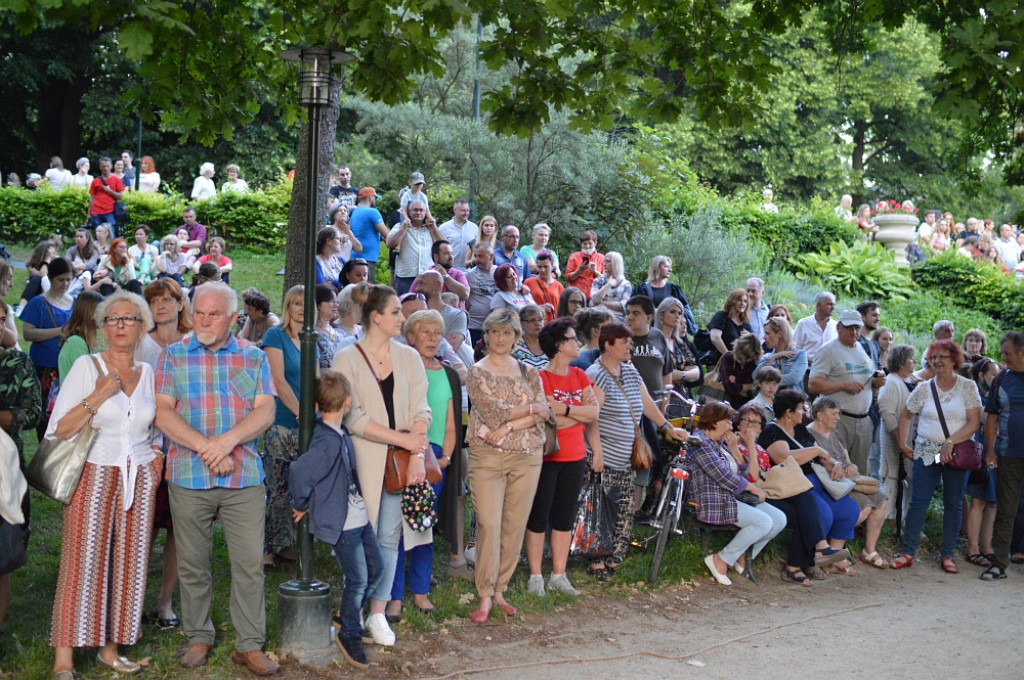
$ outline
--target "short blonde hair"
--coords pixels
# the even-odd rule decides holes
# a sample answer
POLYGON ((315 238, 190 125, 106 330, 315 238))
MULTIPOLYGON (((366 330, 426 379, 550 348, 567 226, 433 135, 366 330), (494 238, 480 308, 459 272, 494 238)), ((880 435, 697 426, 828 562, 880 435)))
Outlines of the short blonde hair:
POLYGON ((136 343, 136 349, 149 329, 153 327, 153 319, 151 311, 143 296, 123 290, 118 290, 105 298, 98 304, 94 313, 94 320, 97 328, 101 330, 104 326, 104 320, 112 306, 120 302, 130 303, 135 309, 137 314, 142 320, 142 330, 136 343))
POLYGON ((433 325, 439 327, 443 335, 445 328, 444 320, 439 311, 433 310, 420 310, 410 315, 403 327, 403 335, 408 340, 417 333, 420 328, 425 325, 433 325))
POLYGON ((291 319, 291 305, 295 299, 304 297, 304 285, 297 285, 292 287, 285 293, 282 304, 281 322, 280 326, 291 337, 290 323, 291 319))
POLYGON ((513 329, 516 343, 522 336, 522 329, 518 312, 510 308, 500 308, 492 311, 485 319, 482 329, 484 334, 485 344, 487 335, 491 330, 509 328, 513 329))
POLYGON ((792 328, 786 318, 781 316, 776 316, 768 319, 764 325, 765 330, 769 329, 780 335, 780 342, 781 346, 775 348, 775 351, 787 351, 792 349, 792 341, 793 333, 792 328))

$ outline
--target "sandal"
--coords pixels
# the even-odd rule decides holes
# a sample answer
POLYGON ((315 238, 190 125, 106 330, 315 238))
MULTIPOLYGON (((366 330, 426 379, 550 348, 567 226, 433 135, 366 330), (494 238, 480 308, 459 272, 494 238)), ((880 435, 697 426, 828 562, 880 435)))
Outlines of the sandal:
POLYGON ((977 566, 986 567, 986 568, 992 566, 992 563, 986 555, 979 553, 967 555, 967 561, 977 566))
POLYGON ((1008 578, 1005 570, 997 565, 993 565, 982 573, 979 578, 984 581, 993 581, 1008 578))
POLYGON ((587 568, 587 574, 593 577, 598 581, 603 582, 608 580, 610 573, 603 562, 591 562, 587 568))
POLYGON ((902 554, 891 563, 891 568, 897 570, 911 567, 914 561, 915 557, 907 554, 902 554))
POLYGON ((518 610, 513 606, 505 602, 499 602, 501 603, 496 603, 498 606, 506 616, 515 616, 518 614, 518 610))
POLYGON ((604 563, 606 570, 608 571, 610 576, 614 575, 617 569, 622 563, 622 561, 612 561, 606 560, 604 563))
POLYGON ((811 587, 813 583, 799 568, 795 571, 790 571, 788 567, 783 566, 780 576, 782 581, 787 583, 800 585, 804 587, 811 587))
POLYGON ((839 548, 827 547, 816 551, 814 561, 816 567, 827 567, 839 561, 849 558, 851 553, 845 548, 839 548))
POLYGON ((806 569, 806 575, 815 580, 825 580, 827 577, 826 573, 819 567, 815 566, 806 569))
POLYGON ((1014 564, 1020 564, 1024 563, 1024 553, 1013 553, 1010 557, 1010 562, 1014 564))
POLYGON ((945 557, 941 559, 941 566, 944 572, 951 574, 958 574, 960 570, 955 560, 951 557, 945 557))
POLYGON ((863 550, 862 550, 859 556, 860 561, 864 563, 880 569, 888 569, 890 564, 883 558, 875 551, 870 554, 863 550))
POLYGON ((829 568, 829 572, 839 574, 844 574, 850 576, 855 576, 857 573, 852 563, 848 560, 843 560, 834 564, 829 568))

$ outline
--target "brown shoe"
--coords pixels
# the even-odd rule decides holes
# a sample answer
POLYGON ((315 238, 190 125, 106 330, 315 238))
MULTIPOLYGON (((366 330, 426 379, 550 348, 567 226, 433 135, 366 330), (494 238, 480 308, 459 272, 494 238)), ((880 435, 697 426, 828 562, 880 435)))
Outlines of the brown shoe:
POLYGON ((252 672, 257 675, 263 676, 270 675, 277 673, 279 669, 277 665, 268 658, 262 651, 257 649, 244 653, 234 649, 230 657, 232 662, 240 665, 244 665, 252 672))
POLYGON ((188 668, 193 668, 200 667, 206 664, 207 658, 211 650, 211 646, 203 643, 195 643, 190 645, 188 649, 180 661, 181 666, 188 668))

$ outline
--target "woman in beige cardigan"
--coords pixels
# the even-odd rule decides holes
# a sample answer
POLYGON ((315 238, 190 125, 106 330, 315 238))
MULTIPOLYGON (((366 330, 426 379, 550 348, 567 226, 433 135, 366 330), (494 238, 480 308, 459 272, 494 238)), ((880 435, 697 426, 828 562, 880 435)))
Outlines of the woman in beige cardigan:
POLYGON ((417 485, 426 479, 422 455, 431 450, 426 432, 432 420, 427 399, 428 380, 418 351, 394 341, 400 334, 404 320, 396 293, 387 286, 377 285, 372 288, 363 307, 362 322, 365 334, 362 340, 339 351, 334 358, 333 368, 347 376, 352 386, 352 405, 343 422, 352 436, 355 450, 357 473, 368 516, 375 529, 384 558, 383 573, 379 588, 370 594, 370 614, 365 624, 375 643, 387 646, 394 645, 395 637, 385 617, 385 611, 394 578, 399 541, 403 536, 406 549, 433 541, 432 531, 413 532, 405 525, 400 506, 401 494, 386 493, 383 489, 385 461, 389 444, 414 452, 408 467, 408 483, 417 485))

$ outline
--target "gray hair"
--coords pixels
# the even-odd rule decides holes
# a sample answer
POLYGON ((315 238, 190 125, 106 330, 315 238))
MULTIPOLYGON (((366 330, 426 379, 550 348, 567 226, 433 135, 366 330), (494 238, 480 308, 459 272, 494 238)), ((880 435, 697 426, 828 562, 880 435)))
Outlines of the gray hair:
POLYGON ((812 404, 811 413, 812 418, 816 419, 819 414, 825 411, 834 410, 832 409, 839 410, 840 406, 836 400, 829 396, 822 395, 816 398, 812 404))
POLYGON ((912 359, 916 351, 915 348, 909 345, 895 345, 890 348, 886 361, 886 368, 890 374, 896 374, 908 361, 912 359))
POLYGON ((835 296, 831 293, 827 291, 820 291, 815 295, 814 300, 814 304, 816 305, 823 301, 827 299, 835 302, 835 296))
POLYGON ((105 298, 97 305, 93 318, 97 328, 101 330, 105 326, 104 321, 111 307, 120 302, 128 302, 135 307, 137 316, 141 318, 143 330, 136 343, 137 348, 147 330, 153 327, 154 323, 151 310, 144 297, 137 294, 122 290, 118 290, 105 298))
POLYGON ((763 291, 765 287, 765 283, 764 283, 763 279, 756 277, 751 277, 747 279, 746 283, 749 284, 753 282, 759 290, 763 291))
POLYGON ((938 333, 940 329, 947 326, 952 334, 954 329, 954 325, 952 321, 948 320, 938 320, 933 326, 933 334, 938 333))
POLYGON ((205 296, 209 294, 215 293, 221 296, 222 300, 227 303, 228 307, 227 312, 229 315, 237 312, 238 308, 237 294, 235 290, 221 281, 210 281, 200 286, 196 287, 193 296, 192 305, 195 306, 200 296, 205 296))

